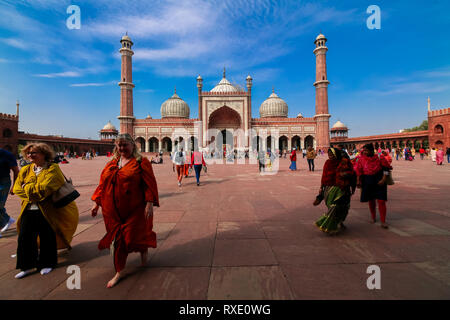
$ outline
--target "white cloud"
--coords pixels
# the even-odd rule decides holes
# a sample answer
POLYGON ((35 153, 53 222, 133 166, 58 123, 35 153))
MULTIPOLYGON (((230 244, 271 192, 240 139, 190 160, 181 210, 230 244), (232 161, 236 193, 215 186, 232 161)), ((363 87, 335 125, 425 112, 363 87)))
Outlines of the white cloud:
POLYGON ((109 81, 111 82, 94 83, 85 83, 71 84, 70 87, 94 87, 105 86, 115 84, 117 84, 117 81, 109 81))
POLYGON ((448 67, 442 67, 438 69, 415 71, 405 76, 396 76, 372 79, 371 83, 376 83, 379 88, 381 83, 383 88, 375 90, 369 89, 358 92, 365 95, 385 96, 392 95, 415 94, 427 94, 443 92, 450 90, 450 85, 447 80, 450 75, 450 71, 448 67))
POLYGON ((41 74, 35 74, 34 76, 38 77, 51 78, 71 77, 79 77, 83 75, 79 72, 75 71, 66 71, 64 72, 55 73, 41 74))
POLYGON ((15 38, 2 38, 4 39, 0 39, 0 40, 10 46, 20 49, 25 50, 29 48, 29 47, 25 42, 15 38))

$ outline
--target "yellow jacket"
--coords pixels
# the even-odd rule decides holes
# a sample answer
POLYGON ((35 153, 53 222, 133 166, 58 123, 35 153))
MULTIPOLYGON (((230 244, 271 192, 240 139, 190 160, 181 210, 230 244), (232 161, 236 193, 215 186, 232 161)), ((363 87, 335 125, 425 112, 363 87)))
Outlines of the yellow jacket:
POLYGON ((57 241, 57 249, 67 248, 71 249, 70 243, 77 228, 79 216, 78 209, 74 201, 62 208, 54 208, 51 195, 61 187, 66 182, 61 170, 57 164, 50 164, 48 168, 44 168, 37 178, 33 170, 35 164, 31 164, 23 167, 20 171, 13 188, 14 193, 22 199, 21 212, 17 221, 17 231, 20 232, 21 218, 24 211, 28 204, 33 202, 37 204, 47 221, 55 232, 57 241))

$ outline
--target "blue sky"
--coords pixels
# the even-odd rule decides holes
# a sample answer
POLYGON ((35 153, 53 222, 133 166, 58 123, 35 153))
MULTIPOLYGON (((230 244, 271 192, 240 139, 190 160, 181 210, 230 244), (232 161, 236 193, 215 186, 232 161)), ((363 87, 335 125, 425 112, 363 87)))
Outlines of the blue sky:
POLYGON ((253 77, 252 117, 259 117, 259 105, 270 95, 273 85, 277 94, 289 104, 289 116, 294 117, 300 112, 307 117, 314 115, 314 91, 315 71, 314 40, 321 30, 328 39, 328 65, 330 126, 339 119, 350 128, 349 136, 356 136, 396 132, 400 129, 418 125, 426 118, 427 96, 431 97, 432 109, 448 107, 450 103, 450 2, 445 0, 413 1, 356 1, 182 0, 131 1, 127 0, 66 1, 62 0, 18 1, 0 1, 0 112, 14 113, 17 98, 21 104, 20 130, 41 134, 60 134, 73 137, 98 138, 98 131, 110 120, 118 127, 120 66, 119 41, 126 30, 134 42, 133 73, 134 89, 134 110, 136 118, 143 118, 149 114, 154 118, 160 118, 160 105, 172 95, 175 85, 179 96, 189 104, 192 118, 197 117, 198 106, 196 80, 198 73, 204 78, 204 90, 210 90, 221 79, 223 66, 227 67, 227 79, 244 87, 247 74, 253 77), (69 30, 66 26, 67 8, 72 3, 81 8, 81 30, 69 30), (366 25, 368 5, 377 4, 381 10, 381 30, 369 30, 366 25))

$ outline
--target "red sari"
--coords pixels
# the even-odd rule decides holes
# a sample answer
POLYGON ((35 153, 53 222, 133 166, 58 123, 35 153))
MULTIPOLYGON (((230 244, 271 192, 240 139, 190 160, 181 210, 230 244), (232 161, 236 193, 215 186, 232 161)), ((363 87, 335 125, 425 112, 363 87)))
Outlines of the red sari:
POLYGON ((145 214, 146 202, 152 202, 154 206, 159 206, 159 200, 156 180, 154 176, 151 163, 147 158, 143 157, 140 163, 134 158, 130 159, 128 163, 119 170, 118 160, 114 159, 107 164, 101 173, 100 182, 91 199, 102 207, 102 213, 107 233, 100 241, 98 247, 100 250, 108 248, 113 244, 114 256, 114 265, 117 273, 124 269, 128 253, 135 252, 144 252, 150 247, 156 248, 156 234, 152 231, 153 225, 153 217, 146 219, 145 214))

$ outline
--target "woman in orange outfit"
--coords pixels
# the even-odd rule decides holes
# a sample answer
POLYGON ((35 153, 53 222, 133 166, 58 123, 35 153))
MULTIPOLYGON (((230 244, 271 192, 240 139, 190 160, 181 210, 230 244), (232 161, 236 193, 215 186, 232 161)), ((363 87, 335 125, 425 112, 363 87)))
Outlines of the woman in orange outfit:
POLYGON ((153 206, 159 206, 159 202, 157 186, 150 161, 146 158, 141 156, 137 149, 133 138, 128 134, 120 134, 117 138, 113 158, 105 167, 101 173, 100 182, 92 197, 94 204, 91 210, 92 217, 97 215, 99 207, 101 207, 107 233, 101 240, 98 246, 100 250, 110 248, 114 257, 115 276, 108 282, 107 287, 111 288, 120 280, 122 272, 125 266, 128 253, 135 252, 140 252, 142 265, 146 265, 148 248, 156 248, 156 234, 152 231, 153 225, 153 206))

